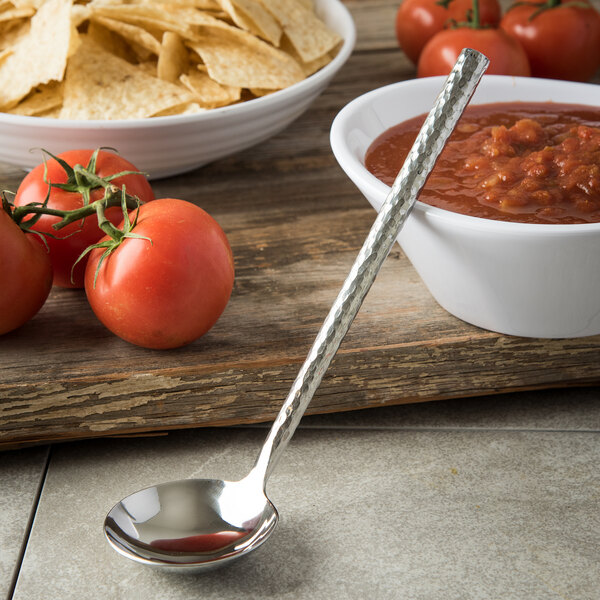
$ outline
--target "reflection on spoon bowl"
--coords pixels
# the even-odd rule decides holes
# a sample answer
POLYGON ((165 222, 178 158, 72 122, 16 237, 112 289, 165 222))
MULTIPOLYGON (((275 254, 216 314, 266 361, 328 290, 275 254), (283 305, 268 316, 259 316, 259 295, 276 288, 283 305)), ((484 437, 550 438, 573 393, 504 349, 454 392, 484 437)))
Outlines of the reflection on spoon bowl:
POLYGON ((123 555, 138 562, 149 565, 171 566, 178 569, 203 570, 209 569, 255 549, 265 541, 278 522, 278 515, 274 506, 263 493, 257 493, 255 479, 248 477, 238 482, 204 479, 185 480, 154 486, 138 491, 122 500, 111 509, 105 520, 105 534, 112 547, 123 555))

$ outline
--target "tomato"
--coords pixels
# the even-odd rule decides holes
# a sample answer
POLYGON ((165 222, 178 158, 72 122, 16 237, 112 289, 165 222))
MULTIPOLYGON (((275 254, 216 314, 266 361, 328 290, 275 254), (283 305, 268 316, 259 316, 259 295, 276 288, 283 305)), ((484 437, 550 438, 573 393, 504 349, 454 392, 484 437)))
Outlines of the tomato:
POLYGON ((485 74, 495 74, 521 76, 530 76, 530 69, 527 57, 519 42, 500 29, 476 29, 469 27, 462 27, 442 31, 434 36, 427 44, 423 50, 418 63, 417 72, 417 77, 425 77, 437 75, 445 75, 450 72, 463 48, 468 47, 483 53, 490 59, 490 64, 485 74))
POLYGON ((106 327, 120 337, 134 344, 149 348, 165 349, 185 345, 205 334, 215 323, 227 305, 233 287, 234 273, 232 253, 224 232, 215 220, 198 206, 182 200, 166 198, 142 205, 132 233, 151 239, 124 238, 121 244, 100 263, 104 248, 96 248, 91 253, 85 275, 85 288, 92 310, 106 327))
MULTIPOLYGON (((440 0, 403 0, 396 13, 395 26, 396 37, 400 46, 409 59, 416 65, 422 49, 431 37, 445 28, 450 21, 463 22, 467 20, 468 12, 472 10, 472 0, 450 0, 447 8, 440 4, 440 0)), ((501 14, 501 8, 498 0, 479 0, 479 18, 482 25, 496 26, 500 22, 501 14)))
POLYGON ((578 81, 588 81, 600 67, 600 14, 584 0, 568 1, 550 0, 544 3, 529 3, 513 6, 506 12, 499 27, 520 41, 528 56, 533 76, 578 81))
MULTIPOLYGON (((53 229, 52 225, 61 219, 55 216, 43 215, 31 229, 55 235, 57 239, 47 237, 54 274, 54 285, 65 287, 83 287, 85 258, 73 269, 73 265, 85 249, 99 240, 105 234, 97 227, 97 219, 95 215, 88 217, 82 222, 73 223, 58 231, 53 229), (73 281, 70 279, 73 270, 73 281)), ((44 201, 48 191, 48 185, 44 179, 44 164, 40 164, 27 174, 19 186, 14 202, 15 206, 44 201)), ((98 154, 95 173, 101 178, 125 171, 139 171, 136 167, 121 156, 102 149, 98 154)), ((139 198, 142 203, 155 199, 152 189, 143 173, 118 177, 111 182, 120 187, 124 184, 128 193, 139 198)), ((65 191, 59 188, 52 188, 47 206, 54 209, 71 210, 82 207, 85 201, 80 193, 65 191)), ((57 156, 72 166, 79 164, 87 166, 94 150, 71 150, 57 156)), ((47 169, 47 181, 58 184, 67 182, 67 174, 58 161, 52 158, 46 161, 47 169)), ((122 219, 123 214, 120 207, 113 207, 106 211, 107 218, 117 225, 122 219)), ((97 188, 91 192, 90 202, 101 198, 104 194, 104 188, 97 188)))
POLYGON ((0 334, 4 334, 21 326, 35 315, 43 305, 48 296, 52 283, 52 268, 48 252, 41 242, 35 238, 35 234, 25 234, 11 218, 7 212, 0 207, 0 334))

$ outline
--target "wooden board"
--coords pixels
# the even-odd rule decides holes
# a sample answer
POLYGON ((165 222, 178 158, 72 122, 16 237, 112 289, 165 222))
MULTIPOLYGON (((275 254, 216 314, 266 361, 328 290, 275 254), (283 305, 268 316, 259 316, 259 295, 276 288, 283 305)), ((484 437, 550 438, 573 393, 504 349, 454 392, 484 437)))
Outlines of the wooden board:
MULTIPOLYGON (((329 149, 328 132, 333 117, 346 102, 372 88, 414 76, 414 69, 397 49, 390 26, 396 3, 391 0, 363 0, 350 3, 360 30, 357 49, 345 68, 306 114, 284 132, 257 147, 194 172, 154 183, 157 195, 182 197, 201 205, 219 221, 227 233, 235 255, 236 283, 232 299, 222 318, 208 335, 190 346, 172 351, 153 351, 134 347, 113 336, 94 318, 81 291, 56 289, 38 316, 16 332, 0 337, 0 448, 53 441, 168 430, 176 428, 271 421, 276 414, 373 221, 374 212, 337 165, 329 149)), ((447 314, 434 301, 397 245, 391 254, 309 408, 308 414, 537 388, 593 384, 600 381, 600 337, 566 340, 538 340, 503 336, 470 326, 447 314)), ((15 189, 23 173, 0 164, 0 182, 4 188, 15 189)))

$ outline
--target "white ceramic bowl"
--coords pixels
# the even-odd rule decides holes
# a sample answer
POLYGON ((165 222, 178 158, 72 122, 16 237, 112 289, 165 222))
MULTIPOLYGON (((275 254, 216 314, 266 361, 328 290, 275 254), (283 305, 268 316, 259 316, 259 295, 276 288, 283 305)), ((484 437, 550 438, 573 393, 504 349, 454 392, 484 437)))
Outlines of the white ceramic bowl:
POLYGON ((40 163, 40 153, 29 150, 43 148, 55 154, 69 149, 82 148, 112 147, 154 179, 186 172, 259 143, 282 130, 305 111, 316 97, 322 92, 349 57, 354 47, 356 35, 354 22, 349 12, 339 0, 316 0, 316 11, 326 24, 343 38, 344 43, 334 60, 312 76, 290 87, 261 98, 195 115, 183 115, 145 119, 102 121, 80 121, 18 116, 0 113, 0 161, 28 170, 40 163))
MULTIPOLYGON (((417 202, 398 238, 401 247, 438 303, 448 311, 463 320, 486 329, 516 336, 555 338, 588 336, 600 333, 600 224, 552 225, 511 223, 466 216, 417 202)), ((371 142, 386 129, 409 118, 429 111, 444 83, 443 76, 403 82, 372 91, 352 101, 335 118, 331 130, 331 145, 338 163, 376 210, 380 209, 390 188, 368 172, 364 165, 364 156, 371 142)), ((471 103, 521 101, 550 101, 600 106, 600 86, 542 79, 484 76, 471 103)))

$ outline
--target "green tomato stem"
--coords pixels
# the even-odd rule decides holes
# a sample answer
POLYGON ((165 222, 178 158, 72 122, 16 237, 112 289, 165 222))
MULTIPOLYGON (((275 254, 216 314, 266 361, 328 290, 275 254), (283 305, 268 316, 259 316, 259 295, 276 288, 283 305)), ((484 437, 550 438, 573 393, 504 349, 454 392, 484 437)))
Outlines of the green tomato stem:
POLYGON ((475 30, 481 28, 480 19, 479 0, 472 0, 472 13, 471 20, 472 26, 475 30))
MULTIPOLYGON (((43 205, 31 204, 15 207, 12 213, 12 218, 17 224, 21 226, 25 217, 29 215, 48 215, 60 217, 62 220, 52 225, 53 229, 58 230, 74 222, 76 222, 94 214, 99 215, 98 210, 101 210, 102 218, 110 223, 104 215, 104 210, 109 207, 122 206, 122 192, 115 186, 108 184, 106 190, 104 197, 81 207, 70 211, 55 209, 43 205)), ((139 206, 139 200, 133 196, 126 194, 125 197, 126 205, 129 210, 133 210, 139 206)), ((100 228, 104 230, 99 221, 100 228)))
MULTIPOLYGON (((116 227, 109 221, 105 215, 105 207, 109 206, 103 202, 96 201, 89 206, 94 206, 98 221, 98 227, 106 234, 116 241, 120 241, 123 236, 123 232, 116 227)), ((116 197, 116 194, 112 193, 109 197, 116 197)), ((119 198, 119 205, 122 201, 122 198, 119 198)))
MULTIPOLYGON (((472 8, 468 10, 465 16, 466 20, 460 21, 452 20, 448 21, 449 25, 452 29, 459 28, 469 28, 477 30, 489 27, 487 26, 482 26, 481 23, 479 0, 472 0, 472 8)), ((441 4, 441 2, 437 4, 441 4)))

